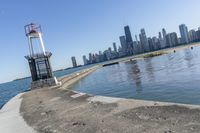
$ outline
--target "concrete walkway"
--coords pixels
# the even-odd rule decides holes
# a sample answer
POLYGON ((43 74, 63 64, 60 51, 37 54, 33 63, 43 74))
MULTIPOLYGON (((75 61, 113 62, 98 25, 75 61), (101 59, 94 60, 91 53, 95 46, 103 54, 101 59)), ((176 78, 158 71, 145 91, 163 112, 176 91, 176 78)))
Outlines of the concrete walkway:
POLYGON ((38 90, 31 91, 23 95, 23 99, 22 104, 20 111, 27 123, 36 129, 40 133, 192 133, 199 133, 200 129, 200 106, 188 105, 172 103, 157 102, 140 100, 105 97, 101 96, 91 96, 83 93, 79 93, 68 90, 43 88, 38 90))
POLYGON ((22 99, 20 98, 22 94, 18 94, 18 95, 11 99, 0 111, 0 132, 3 133, 35 133, 35 131, 30 127, 27 124, 24 120, 22 116, 21 116, 19 112, 22 99))

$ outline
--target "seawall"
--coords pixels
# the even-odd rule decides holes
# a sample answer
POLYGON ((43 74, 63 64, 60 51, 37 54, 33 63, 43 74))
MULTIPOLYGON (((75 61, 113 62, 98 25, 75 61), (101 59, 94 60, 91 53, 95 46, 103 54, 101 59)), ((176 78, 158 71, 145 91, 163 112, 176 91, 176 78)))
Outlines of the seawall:
POLYGON ((69 75, 64 76, 58 79, 58 81, 62 83, 62 85, 58 88, 62 89, 65 89, 76 83, 78 81, 85 77, 91 73, 95 71, 99 68, 103 66, 100 65, 96 65, 96 66, 82 70, 81 70, 77 72, 75 72, 69 75))
POLYGON ((3 133, 35 133, 34 129, 27 125, 23 118, 20 114, 20 110, 22 98, 20 97, 24 94, 22 93, 14 97, 7 103, 6 103, 0 111, 0 132, 3 133))
POLYGON ((118 98, 99 96, 94 96, 79 92, 72 91, 67 88, 89 74, 93 72, 101 66, 96 66, 60 78, 58 79, 64 83, 59 87, 43 88, 27 92, 12 99, 2 108, 5 110, 0 112, 0 125, 2 122, 3 126, 0 126, 0 131, 7 131, 3 133, 12 133, 18 130, 22 133, 36 132, 41 133, 88 133, 124 133, 122 132, 131 133, 133 132, 138 133, 164 133, 181 132, 186 133, 190 132, 197 133, 200 131, 200 106, 182 104, 151 101, 118 98), (14 104, 10 110, 15 110, 15 115, 10 115, 9 107, 10 102, 14 104), (9 120, 4 124, 4 117, 9 120), (21 127, 26 127, 22 130, 20 131, 21 127), (22 119, 18 121, 14 118, 22 119), (17 125, 21 126, 14 126, 17 125))
POLYGON ((182 104, 151 101, 118 98, 99 96, 94 96, 83 93, 65 89, 69 86, 73 84, 90 73, 96 70, 99 66, 93 68, 66 76, 58 79, 64 83, 62 87, 56 88, 45 88, 37 90, 31 91, 23 95, 23 100, 21 105, 20 112, 26 122, 38 132, 41 133, 47 132, 52 133, 95 133, 124 133, 122 132, 131 133, 165 133, 180 132, 187 133, 189 132, 198 133, 200 129, 200 106, 182 104))
POLYGON ((22 115, 26 122, 38 132, 43 133, 47 132, 50 133, 96 133, 142 133, 170 133, 175 132, 188 133, 192 132, 194 133, 198 133, 200 129, 200 106, 171 103, 160 102, 140 100, 117 98, 108 97, 100 96, 93 96, 83 93, 75 92, 70 90, 56 89, 50 89, 46 88, 46 89, 35 90, 30 92, 23 95, 22 105, 20 110, 22 115))

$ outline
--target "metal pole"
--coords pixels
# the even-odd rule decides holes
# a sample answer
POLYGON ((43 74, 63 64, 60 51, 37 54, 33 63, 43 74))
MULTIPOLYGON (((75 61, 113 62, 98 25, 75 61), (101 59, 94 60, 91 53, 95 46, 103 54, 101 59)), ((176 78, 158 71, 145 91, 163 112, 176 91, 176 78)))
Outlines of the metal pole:
POLYGON ((39 34, 40 43, 41 43, 42 50, 44 54, 45 56, 46 54, 46 53, 44 45, 42 38, 42 37, 41 33, 37 33, 39 34))

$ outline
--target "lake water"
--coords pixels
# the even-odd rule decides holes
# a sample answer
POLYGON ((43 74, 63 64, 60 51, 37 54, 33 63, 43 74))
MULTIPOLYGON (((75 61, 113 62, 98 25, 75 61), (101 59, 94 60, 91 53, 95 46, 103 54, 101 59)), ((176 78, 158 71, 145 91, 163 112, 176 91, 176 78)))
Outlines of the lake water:
MULTIPOLYGON (((148 100, 160 101, 173 102, 193 104, 200 104, 200 47, 194 47, 194 49, 189 49, 183 50, 178 52, 160 56, 146 59, 140 59, 135 61, 131 61, 101 68, 86 77, 82 80, 75 84, 72 89, 79 91, 88 93, 96 95, 111 96, 125 98, 130 98, 148 100)), ((29 90, 29 86, 31 81, 30 77, 29 79, 25 79, 2 84, 0 84, 0 107, 6 103, 10 99, 19 93, 29 90)), ((60 77, 91 66, 86 66, 78 68, 55 72, 55 76, 60 77)))
POLYGON ((158 101, 173 102, 191 104, 200 104, 200 47, 194 47, 194 49, 187 49, 173 53, 155 57, 151 58, 141 59, 136 60, 105 67, 99 69, 74 85, 72 89, 79 91, 97 95, 109 96, 125 98, 129 98, 158 101))
MULTIPOLYGON (((16 95, 22 92, 30 90, 29 89, 29 87, 31 82, 31 78, 26 78, 28 79, 19 80, 6 83, 0 84, 0 108, 9 100, 16 95)), ((86 68, 91 67, 91 65, 89 66, 85 66, 71 69, 60 71, 55 72, 54 75, 57 77, 59 77, 70 74, 72 73, 86 68)))

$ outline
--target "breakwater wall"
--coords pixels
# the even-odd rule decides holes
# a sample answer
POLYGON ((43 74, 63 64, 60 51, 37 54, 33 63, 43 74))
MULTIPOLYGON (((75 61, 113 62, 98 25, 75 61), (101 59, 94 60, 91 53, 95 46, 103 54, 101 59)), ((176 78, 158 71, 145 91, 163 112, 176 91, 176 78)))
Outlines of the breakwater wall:
POLYGON ((22 133, 42 133, 46 132, 53 133, 64 133, 68 132, 75 133, 92 133, 96 132, 111 133, 109 132, 121 133, 125 132, 130 133, 134 132, 139 133, 149 133, 192 132, 198 133, 200 128, 200 113, 199 115, 200 106, 188 105, 174 103, 170 103, 150 101, 118 98, 99 96, 94 96, 65 89, 96 70, 102 66, 95 66, 57 79, 62 82, 62 86, 58 87, 55 89, 44 88, 30 91, 19 95, 12 99, 9 102, 0 113, 0 131, 7 133, 19 132, 22 133))
POLYGON ((65 89, 69 87, 81 79, 93 72, 99 68, 103 66, 100 65, 98 65, 87 69, 81 70, 77 72, 64 76, 58 79, 58 81, 62 83, 62 86, 61 84, 60 89, 65 89))

